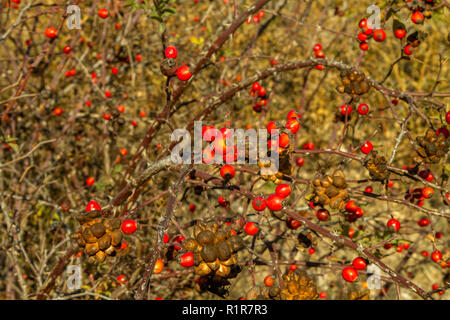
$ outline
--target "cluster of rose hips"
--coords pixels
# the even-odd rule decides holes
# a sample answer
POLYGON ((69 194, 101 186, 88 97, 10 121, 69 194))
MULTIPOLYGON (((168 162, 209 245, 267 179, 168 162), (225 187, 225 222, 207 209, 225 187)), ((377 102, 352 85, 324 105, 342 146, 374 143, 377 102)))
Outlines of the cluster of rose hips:
POLYGON ((272 146, 276 146, 275 150, 276 150, 280 153, 290 146, 290 142, 289 133, 296 134, 300 128, 300 123, 301 115, 294 110, 290 110, 287 115, 287 120, 283 127, 282 123, 278 126, 275 121, 270 121, 267 125, 267 130, 270 136, 273 130, 280 130, 278 140, 270 139, 268 142, 268 146, 269 150, 272 146), (288 130, 287 132, 284 130, 288 130))
POLYGON ((364 214, 364 210, 356 205, 354 201, 355 200, 349 200, 345 205, 345 211, 350 214, 348 215, 347 216, 347 221, 352 222, 356 221, 357 219, 362 217, 364 214))
POLYGON ((266 89, 259 84, 258 82, 254 82, 250 91, 250 95, 256 99, 260 99, 259 101, 255 102, 253 106, 253 110, 256 112, 260 112, 262 111, 262 107, 267 105, 266 95, 267 95, 266 89))
MULTIPOLYGON (((350 120, 350 116, 353 110, 352 106, 349 104, 344 104, 339 107, 337 116, 339 120, 344 121, 346 116, 348 120, 349 118, 350 120)), ((365 103, 361 103, 360 105, 359 103, 357 110, 358 114, 363 115, 367 115, 370 109, 368 105, 365 103)))
POLYGON ((249 16, 246 21, 247 24, 249 24, 253 21, 255 23, 259 23, 261 18, 263 18, 265 14, 264 11, 260 10, 257 14, 252 17, 253 16, 249 16))
POLYGON ((353 282, 357 280, 359 276, 357 269, 358 270, 365 270, 367 267, 368 261, 360 257, 356 257, 352 262, 352 267, 345 267, 342 271, 342 275, 343 279, 349 282, 353 282))
MULTIPOLYGON (((313 50, 315 53, 316 58, 323 58, 325 57, 325 53, 322 50, 322 45, 319 43, 317 43, 313 48, 313 50)), ((321 70, 323 70, 324 65, 318 64, 316 66, 316 69, 321 70)))
POLYGON ((369 27, 368 24, 367 18, 364 18, 359 21, 359 27, 361 30, 359 34, 358 33, 358 38, 360 42, 360 49, 366 52, 369 48, 367 41, 371 39, 372 37, 375 41, 379 42, 383 42, 386 38, 386 34, 384 30, 382 29, 378 29, 374 30, 369 27))
MULTIPOLYGON (((190 79, 192 75, 189 70, 189 66, 183 65, 176 69, 176 74, 178 79, 182 81, 186 81, 190 79)), ((166 59, 176 59, 178 55, 177 50, 174 46, 168 46, 165 50, 165 55, 166 59)))
POLYGON ((417 202, 415 203, 419 206, 423 206, 426 199, 430 199, 434 193, 434 190, 430 187, 426 187, 422 188, 416 188, 412 190, 408 190, 405 196, 405 200, 409 200, 412 203, 417 202))

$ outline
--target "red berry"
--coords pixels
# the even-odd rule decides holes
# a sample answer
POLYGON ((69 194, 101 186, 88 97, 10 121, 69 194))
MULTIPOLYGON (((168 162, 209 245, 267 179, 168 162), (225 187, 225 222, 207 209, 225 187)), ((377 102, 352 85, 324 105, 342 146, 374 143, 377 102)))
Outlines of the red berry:
POLYGON ((134 220, 127 219, 122 222, 121 229, 124 234, 133 234, 137 229, 137 222, 134 220))
POLYGON ((301 157, 297 157, 296 160, 296 165, 299 167, 303 166, 305 162, 305 159, 301 157))
POLYGON ((56 107, 53 112, 55 114, 53 115, 59 116, 63 113, 63 109, 60 107, 56 107))
POLYGON ((373 146, 371 142, 369 141, 368 141, 363 145, 361 146, 361 150, 364 154, 368 154, 369 153, 373 150, 373 146))
POLYGON ((450 123, 450 109, 448 112, 447 110, 446 117, 446 121, 449 125, 450 123))
POLYGON ((177 75, 178 79, 182 81, 186 81, 190 79, 192 75, 189 71, 189 67, 187 66, 180 66, 177 70, 177 75))
POLYGON ((428 257, 428 252, 426 251, 421 251, 421 255, 425 257, 428 257))
POLYGON ((70 46, 66 46, 63 48, 63 52, 66 54, 69 54, 71 52, 72 48, 70 46))
POLYGON ((57 30, 55 28, 49 27, 45 30, 45 35, 49 38, 51 39, 56 37, 57 35, 57 30))
POLYGON ((166 234, 164 234, 163 237, 163 243, 168 243, 170 239, 168 235, 166 234))
POLYGON ((314 150, 315 147, 313 143, 311 142, 309 142, 305 144, 302 148, 305 150, 314 150))
POLYGON ((419 11, 415 11, 412 15, 411 18, 412 22, 416 24, 419 24, 423 23, 424 19, 424 18, 423 14, 419 11))
POLYGON ((223 179, 228 180, 229 180, 235 176, 235 170, 233 166, 228 164, 225 165, 221 167, 220 173, 223 179))
POLYGON ((431 259, 435 262, 439 262, 442 258, 442 254, 441 251, 437 250, 435 251, 433 251, 431 255, 431 259))
MULTIPOLYGON (((181 244, 181 242, 185 240, 185 237, 183 236, 177 236, 173 239, 173 243, 174 242, 181 244)), ((174 248, 177 250, 181 250, 181 247, 180 247, 176 245, 174 245, 174 248)))
POLYGON ((284 198, 290 195, 291 191, 291 186, 287 184, 280 184, 276 186, 275 192, 276 194, 284 198))
POLYGON ((317 43, 313 48, 314 51, 316 52, 321 50, 322 48, 321 44, 319 43, 317 43))
POLYGON ((253 236, 257 234, 259 230, 256 225, 255 222, 249 222, 245 225, 244 229, 245 233, 249 235, 253 236))
POLYGON ((360 20, 359 23, 359 28, 366 28, 367 26, 367 18, 364 18, 360 20))
POLYGON ((404 50, 403 50, 406 55, 411 55, 413 52, 413 47, 410 45, 408 45, 404 47, 404 50))
POLYGON ((369 36, 370 35, 373 33, 373 29, 366 27, 367 28, 363 28, 362 30, 365 34, 369 36))
POLYGON ((361 42, 365 42, 368 38, 368 37, 365 33, 361 32, 358 34, 358 38, 361 42))
POLYGON ((294 230, 298 228, 302 225, 299 221, 291 217, 289 217, 286 222, 288 227, 289 228, 294 230))
POLYGON ((325 299, 327 296, 326 292, 322 291, 324 292, 320 292, 319 296, 321 299, 325 299))
POLYGON ((346 112, 349 116, 350 115, 352 111, 352 107, 349 105, 345 105, 345 104, 340 106, 340 113, 345 116, 346 112))
POLYGON ((361 42, 360 45, 360 49, 364 51, 366 51, 370 48, 369 47, 367 43, 368 42, 361 42))
POLYGON ((293 134, 297 133, 300 127, 300 123, 295 119, 291 119, 286 122, 286 126, 285 124, 286 129, 290 130, 293 134))
POLYGON ((290 266, 290 270, 293 271, 294 271, 298 269, 298 266, 294 264, 291 264, 290 266))
POLYGON ((127 281, 126 277, 122 274, 123 275, 120 275, 116 278, 118 283, 121 284, 125 284, 127 281))
POLYGON ((342 274, 343 278, 347 281, 350 282, 354 282, 358 277, 358 272, 352 267, 347 267, 343 269, 342 274))
POLYGON ((288 134, 283 132, 283 134, 282 132, 278 138, 279 143, 277 144, 282 148, 286 148, 289 144, 290 140, 288 134))
POLYGON ((177 49, 173 46, 168 46, 165 50, 165 57, 167 58, 171 58, 173 59, 177 58, 177 49))
POLYGON ((267 130, 270 135, 271 133, 272 130, 277 130, 277 127, 274 121, 270 121, 267 125, 267 130))
POLYGON ((396 230, 394 231, 399 231, 400 227, 400 222, 397 220, 393 218, 391 218, 387 223, 387 227, 391 229, 392 228, 396 230))
POLYGON ((290 110, 287 115, 287 119, 290 120, 295 119, 300 120, 301 118, 301 117, 300 113, 298 113, 294 110, 290 110))
POLYGON ((91 186, 95 183, 95 179, 92 177, 88 177, 86 180, 86 184, 89 186, 91 186))
POLYGON ((354 213, 357 218, 362 217, 364 214, 364 212, 362 208, 357 208, 355 212, 356 213, 354 213))
POLYGON ((114 73, 114 75, 118 74, 119 70, 115 67, 113 67, 111 71, 113 75, 114 73))
POLYGON ((369 111, 369 106, 367 104, 363 103, 358 106, 358 113, 362 115, 366 115, 369 111))
POLYGON ((373 188, 370 186, 369 186, 365 188, 365 192, 368 193, 372 193, 373 192, 373 188))
POLYGON ((95 211, 93 210, 100 211, 101 211, 101 207, 100 206, 96 201, 92 200, 90 201, 89 201, 86 207, 86 212, 95 211))
POLYGON ((269 209, 272 211, 278 211, 282 209, 283 207, 283 200, 284 198, 279 195, 275 194, 270 194, 272 195, 269 195, 266 201, 269 209))
POLYGON ((434 190, 430 187, 424 187, 422 190, 422 196, 427 199, 431 198, 434 193, 434 190))
POLYGON ((309 254, 312 255, 316 252, 314 248, 312 248, 312 247, 308 249, 309 254))
POLYGON ((323 208, 318 210, 315 213, 315 214, 319 221, 324 221, 328 220, 329 216, 329 211, 326 209, 323 208))
POLYGON ((274 283, 274 282, 273 278, 269 275, 264 278, 264 283, 266 287, 272 287, 274 283))
POLYGON ((373 39, 378 42, 381 42, 385 40, 386 36, 385 31, 382 29, 378 29, 373 32, 373 39))
POLYGON ((357 270, 362 270, 366 269, 367 265, 367 264, 366 260, 360 257, 358 257, 354 259, 352 263, 353 267, 357 270))
POLYGON ((98 13, 99 16, 104 19, 108 17, 108 10, 105 8, 103 8, 99 10, 98 13))
POLYGON ((187 267, 192 267, 194 264, 194 256, 192 252, 185 252, 180 258, 180 264, 184 267, 189 268, 187 267))
POLYGON ((195 204, 190 204, 189 209, 191 212, 194 212, 196 208, 195 204))
POLYGON ((266 208, 267 204, 266 200, 262 197, 260 196, 258 196, 253 199, 252 204, 253 208, 257 211, 262 211, 266 208))
POLYGON ((225 207, 229 206, 228 205, 228 203, 222 195, 220 197, 219 195, 218 201, 220 206, 225 207))
POLYGON ((395 37, 399 39, 400 39, 404 38, 406 34, 406 30, 404 29, 396 29, 394 32, 395 37))
POLYGON ((350 213, 355 213, 358 208, 354 202, 354 200, 350 200, 346 203, 345 208, 345 210, 350 213))
POLYGON ((258 82, 254 82, 252 85, 252 90, 256 92, 257 92, 259 91, 261 87, 259 83, 258 82))
POLYGON ((258 92, 259 96, 261 97, 265 97, 266 95, 266 89, 263 87, 261 87, 258 92))
POLYGON ((315 56, 318 58, 323 58, 325 57, 325 53, 321 50, 315 52, 315 56))
POLYGON ((323 65, 319 65, 319 64, 315 66, 317 70, 323 70, 324 66, 323 65))

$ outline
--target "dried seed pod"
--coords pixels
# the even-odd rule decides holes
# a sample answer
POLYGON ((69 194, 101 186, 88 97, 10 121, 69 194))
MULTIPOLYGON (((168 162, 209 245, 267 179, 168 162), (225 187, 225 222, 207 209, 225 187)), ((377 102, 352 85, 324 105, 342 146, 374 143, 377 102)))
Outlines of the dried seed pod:
POLYGON ((98 245, 100 250, 105 250, 110 247, 111 243, 111 236, 108 234, 104 234, 98 241, 98 245))
POLYGON ((233 252, 235 252, 241 249, 244 245, 243 241, 241 237, 237 235, 234 235, 228 239, 229 243, 231 243, 231 248, 233 252))
POLYGON ((99 251, 99 247, 97 242, 93 243, 87 243, 85 247, 86 254, 90 256, 94 255, 95 254, 99 251))
POLYGON ((120 246, 123 236, 122 232, 119 230, 113 230, 115 231, 111 232, 111 242, 113 246, 120 246))
POLYGON ((220 259, 216 259, 215 261, 207 263, 208 267, 213 271, 214 271, 218 270, 221 264, 219 260, 220 259))
POLYGON ((215 243, 217 243, 223 241, 227 239, 229 235, 229 232, 228 232, 224 230, 220 230, 216 232, 215 237, 215 243))
POLYGON ((216 252, 214 246, 210 244, 204 245, 200 253, 203 260, 207 262, 212 262, 216 260, 217 258, 216 252))
POLYGON ((326 196, 329 196, 327 197, 332 198, 339 194, 339 189, 338 189, 332 185, 328 187, 325 192, 326 196))
POLYGON ((214 234, 212 231, 208 230, 203 230, 198 234, 196 238, 197 242, 201 245, 212 244, 214 241, 214 234))
POLYGON ((196 240, 192 239, 187 239, 189 240, 185 240, 183 243, 185 250, 193 252, 197 252, 199 246, 196 240))
POLYGON ((96 257, 96 261, 97 263, 101 263, 105 260, 106 256, 106 254, 102 251, 98 251, 95 256, 96 257))
POLYGON ((95 243, 97 240, 97 238, 95 237, 90 229, 91 228, 85 227, 87 228, 84 228, 82 235, 83 238, 86 243, 95 243))
POLYGON ((216 271, 216 275, 223 277, 225 277, 229 275, 231 269, 229 269, 231 268, 222 264, 220 264, 220 266, 218 270, 216 271))
POLYGON ((201 262, 195 269, 195 273, 201 276, 205 276, 211 273, 211 270, 205 262, 201 262))
POLYGON ((111 246, 105 250, 105 253, 108 255, 113 256, 116 252, 114 247, 112 246, 111 246))
POLYGON ((105 234, 106 230, 103 224, 101 223, 94 223, 90 228, 91 231, 96 238, 100 238, 101 237, 105 234))
POLYGON ((232 252, 231 252, 230 248, 227 243, 223 242, 218 242, 215 246, 217 256, 221 261, 225 261, 229 259, 231 255, 232 252))

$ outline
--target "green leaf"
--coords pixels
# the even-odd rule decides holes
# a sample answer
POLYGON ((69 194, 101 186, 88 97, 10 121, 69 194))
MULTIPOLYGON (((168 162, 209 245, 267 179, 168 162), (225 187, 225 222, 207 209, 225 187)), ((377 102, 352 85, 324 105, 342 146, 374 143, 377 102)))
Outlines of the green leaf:
POLYGON ((113 174, 115 174, 120 173, 122 169, 122 165, 120 164, 118 164, 113 168, 112 173, 113 174))
POLYGON ((393 24, 393 30, 395 33, 395 30, 400 29, 406 30, 406 28, 404 24, 400 21, 396 19, 394 19, 393 24))
POLYGON ((16 152, 18 152, 19 149, 17 144, 15 143, 8 143, 9 146, 16 152))
POLYGON ((162 18, 158 15, 156 14, 152 14, 150 17, 150 18, 158 21, 162 23, 163 22, 162 18))

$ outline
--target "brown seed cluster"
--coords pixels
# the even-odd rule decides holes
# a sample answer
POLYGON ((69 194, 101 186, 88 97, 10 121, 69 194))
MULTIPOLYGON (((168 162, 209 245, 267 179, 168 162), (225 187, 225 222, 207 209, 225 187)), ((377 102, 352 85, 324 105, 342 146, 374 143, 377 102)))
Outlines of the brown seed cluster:
MULTIPOLYGON (((291 176, 293 173, 293 168, 290 162, 290 150, 285 148, 279 155, 279 166, 278 170, 275 174, 269 175, 265 175, 261 174, 262 179, 267 181, 271 181, 275 184, 280 184, 285 177, 286 176, 291 176)), ((270 160, 259 160, 257 165, 261 168, 270 168, 271 164, 270 160)))
POLYGON ((80 230, 71 237, 77 240, 79 246, 84 248, 86 254, 89 256, 88 263, 100 263, 104 261, 107 256, 115 256, 120 249, 123 236, 122 232, 120 229, 121 223, 119 219, 103 218, 101 216, 100 211, 91 211, 91 212, 81 215, 75 218, 81 223, 80 230))
POLYGON ((364 74, 355 70, 345 70, 340 72, 340 76, 342 84, 336 88, 339 93, 346 93, 353 96, 363 95, 369 91, 370 87, 369 83, 366 78, 364 74))
POLYGON ((283 276, 283 290, 281 290, 281 299, 286 300, 313 300, 318 299, 319 295, 317 292, 317 288, 314 280, 309 277, 304 271, 298 269, 294 271, 291 270, 284 275, 283 276))
POLYGON ((201 276, 214 275, 225 277, 229 277, 231 269, 237 262, 236 253, 243 245, 242 239, 237 235, 230 235, 230 228, 219 228, 219 224, 214 224, 209 226, 200 222, 194 227, 193 238, 184 241, 184 247, 186 250, 194 253, 195 273, 201 276))
POLYGON ((372 179, 377 180, 383 181, 387 179, 388 175, 387 168, 387 161, 385 157, 383 156, 379 156, 376 151, 372 151, 370 159, 367 161, 365 165, 368 170, 370 175, 372 179))
POLYGON ((333 209, 341 209, 344 207, 345 203, 349 196, 346 190, 347 185, 345 180, 345 176, 343 172, 337 169, 331 176, 327 175, 321 179, 318 178, 314 180, 312 184, 313 192, 311 200, 316 204, 323 206, 328 205, 333 209))
POLYGON ((437 137, 434 130, 428 129, 425 136, 420 136, 416 138, 416 140, 420 147, 417 150, 417 155, 414 159, 418 164, 423 162, 430 163, 439 163, 441 159, 449 150, 450 144, 450 140, 446 139, 442 133, 437 137))

